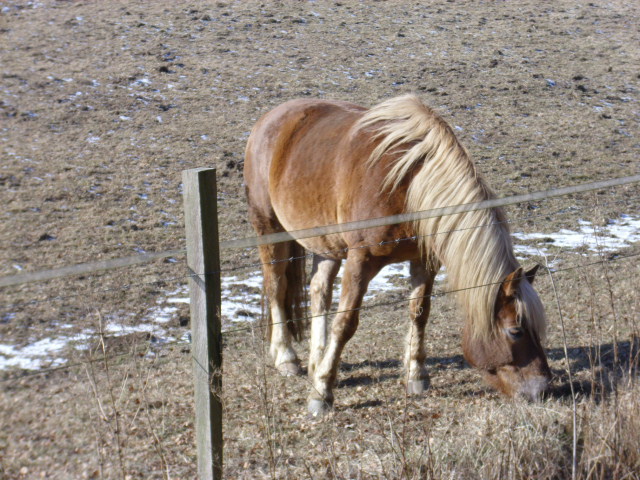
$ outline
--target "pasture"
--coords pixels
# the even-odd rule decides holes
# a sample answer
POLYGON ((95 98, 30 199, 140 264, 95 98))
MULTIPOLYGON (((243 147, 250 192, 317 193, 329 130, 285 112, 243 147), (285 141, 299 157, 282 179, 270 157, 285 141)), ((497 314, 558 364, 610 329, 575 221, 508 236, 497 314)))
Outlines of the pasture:
MULTIPOLYGON (((639 173, 640 6, 626 1, 557 2, 229 2, 79 2, 45 0, 2 2, 0 16, 0 276, 142 253, 184 248, 181 170, 206 166, 217 167, 220 239, 252 236, 242 178, 245 144, 254 122, 271 108, 292 98, 317 97, 371 105, 401 94, 414 92, 448 121, 495 193, 500 197, 639 173)), ((554 379, 549 393, 541 403, 525 404, 506 399, 483 383, 480 373, 466 365, 460 350, 462 317, 444 279, 437 277, 426 339, 431 388, 420 398, 405 395, 402 363, 409 290, 406 268, 390 269, 366 296, 359 329, 344 351, 336 389, 335 412, 322 419, 309 418, 305 407, 310 387, 307 377, 281 377, 272 365, 260 326, 260 266, 256 250, 222 251, 224 355, 223 389, 226 478, 571 478, 574 452, 577 478, 640 478, 640 390, 637 365, 640 346, 639 246, 640 188, 638 184, 507 207, 518 258, 527 269, 537 263, 552 267, 553 275, 541 272, 535 283, 549 316, 547 352, 554 379)), ((177 256, 142 266, 0 289, 0 478, 195 478, 192 381, 184 257, 177 256)), ((305 341, 297 347, 304 364, 308 353, 305 341)))

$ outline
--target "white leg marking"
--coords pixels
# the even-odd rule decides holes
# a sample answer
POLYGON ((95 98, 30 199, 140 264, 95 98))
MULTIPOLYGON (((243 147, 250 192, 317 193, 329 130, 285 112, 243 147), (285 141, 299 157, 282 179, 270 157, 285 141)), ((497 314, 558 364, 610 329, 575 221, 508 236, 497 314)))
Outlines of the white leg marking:
POLYGON ((277 368, 286 363, 297 363, 298 359, 296 354, 291 345, 291 336, 286 325, 286 319, 283 308, 275 305, 271 309, 272 333, 271 332, 270 352, 277 368))
POLYGON ((333 284, 340 265, 340 261, 325 259, 318 256, 314 256, 314 270, 310 285, 311 307, 311 314, 312 318, 310 347, 308 368, 310 377, 312 377, 323 356, 327 340, 327 327, 329 320, 328 312, 331 305, 333 284))

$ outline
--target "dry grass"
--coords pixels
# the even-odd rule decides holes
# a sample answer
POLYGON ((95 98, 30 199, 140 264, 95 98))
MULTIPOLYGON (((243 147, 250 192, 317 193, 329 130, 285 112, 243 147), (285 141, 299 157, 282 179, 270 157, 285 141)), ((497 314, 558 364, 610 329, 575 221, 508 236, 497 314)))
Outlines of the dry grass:
MULTIPOLYGON (((639 6, 632 2, 511 2, 494 4, 447 2, 214 2, 44 2, 3 1, 0 22, 0 128, 0 203, 0 275, 94 260, 183 247, 180 171, 192 167, 217 166, 221 233, 224 238, 250 236, 241 181, 242 155, 247 132, 262 112, 287 99, 310 95, 371 105, 397 94, 416 92, 451 123, 490 184, 500 196, 637 173, 638 123, 639 6)), ((400 363, 407 310, 400 294, 390 292, 371 301, 387 305, 365 310, 360 329, 345 351, 334 415, 317 422, 304 414, 309 385, 305 378, 280 378, 265 357, 260 332, 241 331, 225 336, 225 471, 228 478, 406 478, 570 478, 572 471, 573 411, 555 297, 548 278, 536 280, 550 317, 548 350, 555 381, 548 399, 537 405, 514 404, 487 389, 460 357, 460 316, 450 296, 436 297, 427 337, 432 388, 422 399, 405 397, 400 363)), ((61 353, 73 366, 39 375, 0 373, 0 478, 172 478, 195 478, 191 361, 186 345, 158 345, 150 335, 101 336, 99 324, 113 320, 130 327, 146 321, 159 300, 186 283, 182 264, 158 262, 144 267, 3 290, 0 317, 1 340, 21 347, 41 338, 94 331, 91 352, 71 349, 61 353)), ((569 270, 602 259, 586 249, 571 253, 545 244, 558 257, 557 292, 567 332, 567 352, 576 391, 577 479, 639 479, 640 387, 638 383, 640 280, 636 258, 569 270)), ((622 213, 639 212, 638 186, 629 187, 510 208, 515 230, 541 233, 576 227, 579 218, 601 225, 622 213)), ((237 268, 256 261, 255 252, 226 252, 223 268, 237 268)), ((177 339, 186 331, 184 306, 165 327, 177 339)))
MULTIPOLYGON (((259 328, 225 335, 224 397, 225 471, 228 478, 378 478, 382 479, 447 478, 570 478, 572 465, 572 405, 557 315, 552 311, 548 354, 555 379, 550 395, 540 404, 521 404, 506 399, 485 387, 476 371, 466 367, 459 353, 459 324, 449 325, 456 311, 450 296, 436 297, 428 339, 432 388, 423 398, 406 397, 401 366, 404 321, 389 324, 389 317, 404 318, 404 304, 366 309, 361 327, 346 350, 336 392, 336 412, 321 421, 310 419, 304 411, 310 382, 304 377, 283 378, 272 368, 259 328)), ((3 382, 0 399, 3 411, 0 445, 5 478, 193 478, 195 470, 192 400, 193 391, 188 348, 170 344, 151 356, 147 338, 135 336, 116 344, 110 336, 99 336, 90 352, 75 355, 81 366, 3 382)), ((638 478, 639 414, 637 319, 637 280, 608 286, 602 279, 602 265, 556 275, 570 335, 568 353, 577 393, 578 479, 638 478), (616 360, 614 356, 611 305, 605 299, 612 298, 620 319, 616 360)), ((627 278, 638 270, 633 263, 622 261, 607 266, 614 278, 627 278)), ((538 287, 547 305, 553 302, 551 284, 540 277, 538 287)), ((386 293, 375 302, 395 301, 400 297, 386 293)))
MULTIPOLYGON (((485 388, 475 372, 463 367, 455 346, 445 348, 450 337, 445 330, 448 319, 437 316, 430 325, 431 336, 430 363, 433 385, 426 398, 406 398, 402 386, 401 345, 392 346, 381 338, 402 339, 401 325, 389 330, 385 314, 366 311, 368 317, 346 352, 339 387, 336 392, 337 411, 322 422, 311 421, 304 414, 305 399, 310 387, 305 379, 281 379, 271 367, 271 375, 257 375, 254 369, 262 369, 270 361, 261 354, 241 360, 230 351, 231 363, 226 390, 229 398, 235 398, 239 383, 243 398, 228 403, 229 423, 227 450, 240 446, 237 455, 228 455, 227 472, 233 478, 452 478, 571 478, 573 439, 573 407, 558 324, 551 331, 553 348, 548 351, 556 379, 549 395, 541 404, 523 404, 506 400, 485 388), (242 405, 262 404, 263 425, 246 417, 242 405), (252 380, 261 382, 259 398, 253 388, 241 385, 252 380), (262 442, 246 444, 253 430, 259 432, 262 442), (272 444, 268 455, 262 450, 266 441, 272 444)), ((638 355, 631 331, 637 327, 637 305, 622 313, 629 323, 618 334, 626 340, 619 343, 617 365, 612 342, 603 339, 582 347, 569 346, 568 353, 575 380, 577 425, 576 478, 638 478, 640 436, 637 429, 638 385, 638 355)), ((572 338, 592 329, 584 315, 567 315, 572 338)), ((610 315, 605 304, 584 312, 603 320, 610 315)), ((577 278, 559 276, 558 283, 562 290, 577 278)), ((439 299, 437 308, 448 316, 448 299, 439 299)), ((615 289, 613 297, 632 301, 633 296, 615 289)), ((540 288, 545 296, 551 295, 550 286, 542 280, 540 288)), ((637 270, 634 266, 615 270, 618 276, 637 270)), ((609 295, 601 283, 595 297, 609 295)))

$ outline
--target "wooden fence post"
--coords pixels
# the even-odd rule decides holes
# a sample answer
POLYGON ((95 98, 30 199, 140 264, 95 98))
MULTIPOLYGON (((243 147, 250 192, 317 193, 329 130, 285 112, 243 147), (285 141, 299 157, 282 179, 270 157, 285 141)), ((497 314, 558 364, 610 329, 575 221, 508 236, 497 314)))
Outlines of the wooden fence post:
POLYGON ((182 171, 187 250, 187 263, 190 276, 189 280, 193 367, 195 388, 195 424, 197 447, 198 475, 201 480, 222 479, 223 440, 222 435, 222 406, 220 396, 222 384, 221 380, 222 354, 220 308, 221 303, 219 247, 217 217, 216 169, 201 168, 182 171))

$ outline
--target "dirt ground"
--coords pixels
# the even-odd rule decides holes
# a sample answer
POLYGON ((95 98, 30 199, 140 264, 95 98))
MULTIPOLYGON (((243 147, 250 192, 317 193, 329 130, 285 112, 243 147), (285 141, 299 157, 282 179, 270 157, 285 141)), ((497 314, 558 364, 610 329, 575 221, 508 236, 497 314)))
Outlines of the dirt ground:
MULTIPOLYGON (((243 150, 249 131, 259 116, 278 104, 298 96, 342 99, 369 106, 396 95, 415 92, 448 120, 499 197, 639 173, 640 5, 624 1, 487 2, 321 1, 295 2, 97 2, 44 0, 0 3, 0 276, 150 252, 184 248, 181 170, 208 166, 217 168, 220 235, 224 239, 251 236, 242 183, 243 150)), ((543 277, 538 286, 550 317, 549 352, 555 379, 552 396, 539 407, 512 404, 485 387, 477 373, 465 366, 459 350, 460 323, 453 299, 443 295, 435 302, 428 342, 433 387, 424 399, 407 399, 402 392, 402 343, 406 305, 398 292, 380 295, 345 354, 333 417, 318 423, 303 416, 308 386, 305 378, 281 379, 264 360, 260 332, 242 324, 225 338, 225 461, 228 478, 471 478, 480 471, 488 478, 565 478, 571 463, 571 398, 566 372, 559 311, 563 313, 579 399, 582 472, 595 472, 591 478, 616 478, 640 465, 631 452, 640 442, 632 417, 619 417, 615 404, 631 395, 630 412, 637 407, 638 389, 617 389, 620 379, 638 378, 631 366, 640 317, 637 257, 573 270, 603 258, 588 251, 553 250, 560 271, 555 284, 543 277), (615 442, 593 426, 610 420, 614 414, 615 442), (499 446, 505 435, 512 440, 509 448, 499 446), (621 449, 597 450, 602 443, 621 449)), ((104 350, 98 334, 90 349, 69 353, 73 367, 29 377, 20 371, 0 372, 0 478, 194 478, 191 369, 187 344, 154 345, 153 335, 131 335, 119 341, 107 338, 104 350)), ((165 295, 187 283, 182 256, 141 267, 1 289, 0 332, 1 341, 23 347, 64 327, 70 336, 116 319, 130 326, 139 322, 165 295)), ((516 231, 549 233, 575 226, 580 218, 600 225, 640 210, 640 188, 635 185, 508 208, 516 231)), ((224 251, 223 268, 246 276, 255 270, 256 251, 224 251)), ((187 329, 188 309, 182 305, 166 325, 178 339, 187 329)), ((637 245, 608 255, 635 255, 637 245)), ((533 256, 523 262, 528 265, 545 259, 533 256)))

